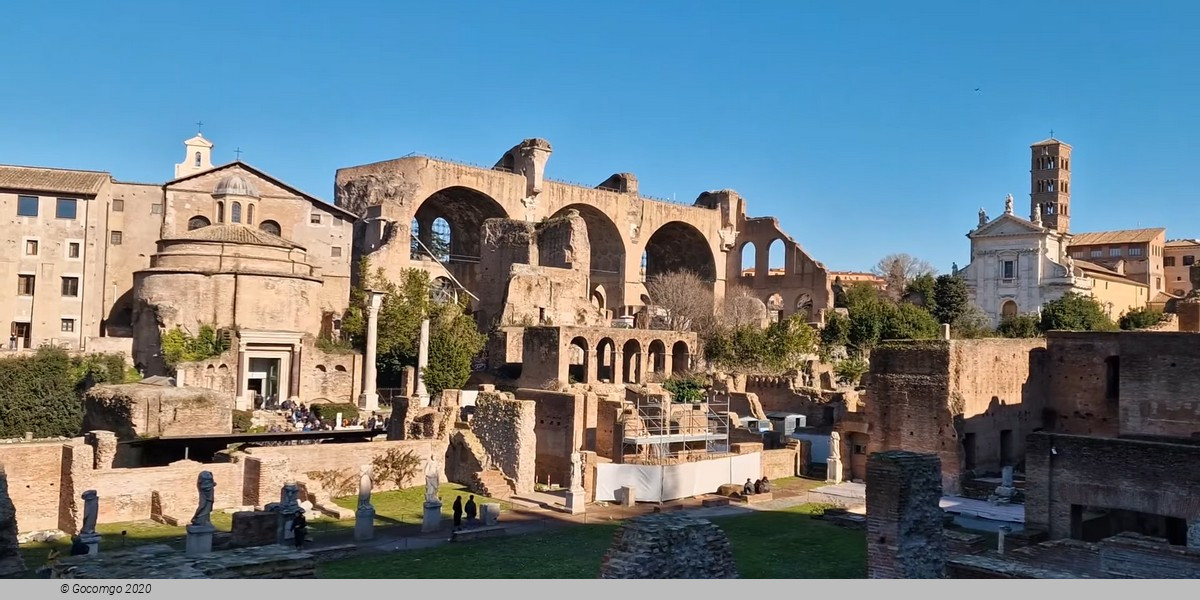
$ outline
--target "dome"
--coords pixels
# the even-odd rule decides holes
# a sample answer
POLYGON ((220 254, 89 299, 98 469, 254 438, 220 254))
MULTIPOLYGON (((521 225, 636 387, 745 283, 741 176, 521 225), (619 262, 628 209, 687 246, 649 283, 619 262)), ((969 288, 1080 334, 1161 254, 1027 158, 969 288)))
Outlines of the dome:
POLYGON ((259 198, 260 196, 258 189, 249 181, 242 176, 234 174, 225 177, 220 180, 213 189, 213 195, 228 195, 245 196, 259 198))
POLYGON ((222 224, 218 225, 212 225, 193 230, 163 241, 187 241, 216 242, 228 244, 239 244, 302 249, 299 245, 264 231, 240 224, 222 224))

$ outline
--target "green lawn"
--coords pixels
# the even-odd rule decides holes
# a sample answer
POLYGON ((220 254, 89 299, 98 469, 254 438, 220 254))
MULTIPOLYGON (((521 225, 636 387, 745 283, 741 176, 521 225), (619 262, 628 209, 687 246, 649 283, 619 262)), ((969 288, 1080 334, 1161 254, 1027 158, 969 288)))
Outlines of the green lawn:
MULTIPOLYGON (((180 549, 184 548, 185 526, 172 526, 148 520, 144 521, 98 524, 96 530, 102 537, 100 547, 102 552, 116 550, 126 547, 152 543, 164 543, 180 549)), ((35 570, 44 565, 51 549, 57 549, 63 557, 68 556, 71 543, 69 536, 53 542, 39 542, 20 545, 20 550, 28 569, 35 570)), ((210 518, 218 531, 230 531, 233 515, 221 512, 213 512, 210 518)))
MULTIPOLYGON (((329 578, 593 578, 598 576, 601 560, 619 523, 565 526, 548 532, 442 546, 427 550, 353 558, 319 565, 319 576, 329 578)), ((804 505, 780 511, 754 513, 712 519, 729 536, 740 574, 743 578, 863 578, 866 573, 865 537, 862 531, 849 530, 809 518, 819 507, 804 505)))
MULTIPOLYGON (((420 524, 423 517, 424 485, 400 490, 376 493, 372 495, 372 503, 376 512, 375 525, 382 526, 409 524, 420 524)), ((439 488, 439 496, 443 502, 442 509, 443 516, 448 518, 452 516, 452 506, 456 496, 461 496, 464 504, 472 493, 462 485, 451 483, 442 483, 439 488)), ((357 495, 335 499, 335 503, 341 507, 353 510, 357 508, 357 495)), ((491 499, 475 494, 476 505, 481 505, 486 502, 497 502, 502 504, 502 511, 510 510, 511 504, 503 501, 491 499)), ((338 522, 347 527, 353 528, 353 520, 338 522)))

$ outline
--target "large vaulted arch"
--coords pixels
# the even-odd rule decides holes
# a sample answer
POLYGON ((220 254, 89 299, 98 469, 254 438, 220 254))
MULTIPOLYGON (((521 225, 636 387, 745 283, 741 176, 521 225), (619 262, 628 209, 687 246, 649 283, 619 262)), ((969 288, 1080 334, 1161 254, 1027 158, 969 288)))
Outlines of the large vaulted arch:
POLYGON ((555 213, 554 217, 562 216, 570 210, 577 210, 586 224, 590 249, 590 275, 592 296, 598 287, 605 294, 605 306, 620 306, 624 303, 621 293, 623 289, 623 270, 626 253, 624 239, 612 218, 606 213, 594 206, 583 204, 572 204, 564 207, 555 213))
POLYGON ((647 242, 645 249, 646 255, 645 273, 647 281, 657 275, 684 270, 692 271, 706 281, 715 281, 716 277, 715 261, 708 241, 702 233, 692 225, 677 221, 672 221, 662 226, 653 233, 647 242))
POLYGON ((424 265, 435 277, 447 271, 460 283, 473 293, 478 294, 479 263, 482 252, 482 228, 486 219, 510 217, 503 206, 486 194, 463 186, 455 186, 443 189, 429 196, 418 206, 412 222, 413 230, 420 243, 412 242, 412 257, 417 265, 424 265), (436 263, 446 266, 444 272, 436 263))

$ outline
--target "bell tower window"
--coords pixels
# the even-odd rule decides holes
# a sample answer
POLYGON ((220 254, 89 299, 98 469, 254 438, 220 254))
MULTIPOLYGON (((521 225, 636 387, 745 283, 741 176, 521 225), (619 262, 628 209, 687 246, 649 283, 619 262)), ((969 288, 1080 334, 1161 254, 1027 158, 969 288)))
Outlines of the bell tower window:
POLYGON ((198 150, 194 155, 194 166, 197 167, 197 168, 201 166, 201 154, 198 150))

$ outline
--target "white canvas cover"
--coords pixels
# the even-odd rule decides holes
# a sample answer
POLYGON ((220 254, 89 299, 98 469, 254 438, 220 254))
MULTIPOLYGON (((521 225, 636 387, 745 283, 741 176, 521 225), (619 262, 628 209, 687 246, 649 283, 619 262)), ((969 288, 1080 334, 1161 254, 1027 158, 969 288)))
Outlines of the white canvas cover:
POLYGON ((601 463, 596 466, 596 501, 617 501, 617 490, 623 487, 633 487, 636 501, 664 501, 696 496, 715 492, 721 484, 743 484, 747 479, 756 480, 761 476, 761 452, 701 461, 690 462, 666 466, 601 463))

